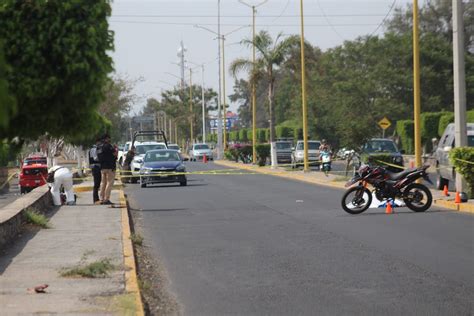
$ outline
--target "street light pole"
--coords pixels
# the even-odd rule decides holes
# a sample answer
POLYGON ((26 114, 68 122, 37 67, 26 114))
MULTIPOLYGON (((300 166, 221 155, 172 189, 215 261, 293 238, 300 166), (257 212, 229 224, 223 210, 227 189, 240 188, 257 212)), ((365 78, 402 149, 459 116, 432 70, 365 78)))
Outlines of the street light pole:
MULTIPOLYGON (((255 165, 257 161, 256 144, 257 139, 256 130, 256 85, 253 79, 251 83, 252 113, 252 161, 255 165)), ((251 5, 247 4, 244 0, 239 0, 239 2, 251 8, 252 12, 252 41, 255 42, 256 30, 256 25, 255 21, 256 9, 257 7, 262 5, 269 0, 265 0, 256 5, 251 5)), ((253 67, 252 72, 255 72, 255 68, 256 52, 255 45, 252 45, 252 59, 253 67)))
POLYGON ((202 96, 202 129, 203 143, 206 143, 206 126, 205 121, 206 123, 205 116, 206 118, 205 107, 205 100, 204 81, 204 64, 201 65, 202 73, 202 96))
POLYGON ((217 33, 218 37, 218 65, 219 63, 218 70, 219 74, 218 75, 219 82, 218 87, 219 88, 218 95, 218 112, 217 129, 218 133, 217 150, 217 156, 218 160, 223 158, 222 127, 222 117, 221 98, 222 94, 221 93, 221 43, 219 39, 220 39, 220 0, 218 0, 218 29, 217 33))
POLYGON ((304 39, 304 19, 303 4, 303 0, 300 0, 300 7, 301 29, 300 43, 301 57, 301 74, 302 104, 303 126, 303 131, 304 153, 304 172, 309 172, 308 155, 308 137, 307 114, 306 97, 306 93, 305 62, 304 39))
POLYGON ((227 148, 227 114, 226 97, 226 93, 225 72, 225 35, 221 35, 222 45, 221 43, 222 51, 222 97, 223 103, 222 101, 223 111, 223 146, 224 152, 227 148))
POLYGON ((189 93, 190 101, 189 99, 190 113, 190 142, 191 146, 194 140, 193 129, 193 103, 192 96, 193 98, 192 91, 192 70, 191 68, 189 69, 190 75, 190 88, 189 93))
POLYGON ((422 163, 421 158, 421 128, 420 115, 421 109, 420 102, 421 104, 420 87, 420 73, 419 50, 419 39, 418 4, 418 0, 413 0, 413 51, 414 93, 414 121, 415 155, 415 162, 417 167, 420 167, 422 163))
MULTIPOLYGON (((464 48, 464 40, 463 5, 462 0, 452 0, 453 39, 453 60, 454 82, 454 103, 455 125, 455 146, 460 147, 467 146, 466 115, 466 94, 465 71, 464 48)), ((456 192, 465 192, 466 184, 461 174, 456 173, 456 192)))

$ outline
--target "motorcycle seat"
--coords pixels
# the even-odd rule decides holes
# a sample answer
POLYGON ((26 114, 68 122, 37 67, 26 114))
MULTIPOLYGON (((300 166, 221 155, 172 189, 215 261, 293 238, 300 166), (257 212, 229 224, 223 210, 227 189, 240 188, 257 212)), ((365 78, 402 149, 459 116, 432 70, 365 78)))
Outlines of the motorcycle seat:
POLYGON ((411 173, 417 170, 417 168, 408 168, 402 171, 397 173, 391 172, 387 172, 388 176, 389 176, 390 180, 398 180, 411 173))

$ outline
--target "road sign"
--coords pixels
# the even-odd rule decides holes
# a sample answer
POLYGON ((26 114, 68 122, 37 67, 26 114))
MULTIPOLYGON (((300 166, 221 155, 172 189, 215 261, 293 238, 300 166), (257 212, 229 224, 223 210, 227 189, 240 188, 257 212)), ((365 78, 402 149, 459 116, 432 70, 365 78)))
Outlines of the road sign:
POLYGON ((383 119, 378 122, 378 125, 384 130, 388 129, 391 125, 390 119, 389 121, 387 117, 384 117, 383 119))

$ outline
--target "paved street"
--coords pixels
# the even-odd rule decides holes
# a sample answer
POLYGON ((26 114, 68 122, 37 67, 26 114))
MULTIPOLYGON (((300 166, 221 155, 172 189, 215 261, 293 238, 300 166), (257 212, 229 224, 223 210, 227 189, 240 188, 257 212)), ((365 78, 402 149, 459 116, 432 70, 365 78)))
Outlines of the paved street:
MULTIPOLYGON (((450 212, 433 207, 428 212, 419 214, 404 208, 396 209, 396 215, 387 215, 381 210, 370 210, 358 216, 347 215, 340 207, 341 190, 298 182, 260 174, 253 175, 193 175, 189 177, 188 186, 162 185, 141 189, 139 185, 127 185, 125 189, 131 208, 141 211, 145 242, 153 256, 158 257, 164 264, 171 288, 186 315, 383 315, 468 315, 473 313, 474 291, 474 219, 473 215, 450 212)), ((188 171, 225 168, 211 164, 187 163, 188 171)))

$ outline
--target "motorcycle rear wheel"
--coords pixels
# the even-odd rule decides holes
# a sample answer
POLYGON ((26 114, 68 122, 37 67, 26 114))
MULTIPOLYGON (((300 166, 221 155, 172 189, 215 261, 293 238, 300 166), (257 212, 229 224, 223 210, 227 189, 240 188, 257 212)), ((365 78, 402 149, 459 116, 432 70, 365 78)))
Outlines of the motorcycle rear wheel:
POLYGON ((368 209, 372 202, 372 194, 370 190, 362 186, 353 187, 346 191, 342 198, 341 203, 342 208, 348 213, 354 215, 360 214, 368 209), (352 199, 348 200, 349 196, 354 193, 355 190, 355 195, 352 199))
POLYGON ((431 206, 433 198, 431 192, 425 185, 417 183, 412 183, 405 188, 403 192, 403 199, 405 203, 408 208, 415 212, 423 212, 427 210, 431 206))

